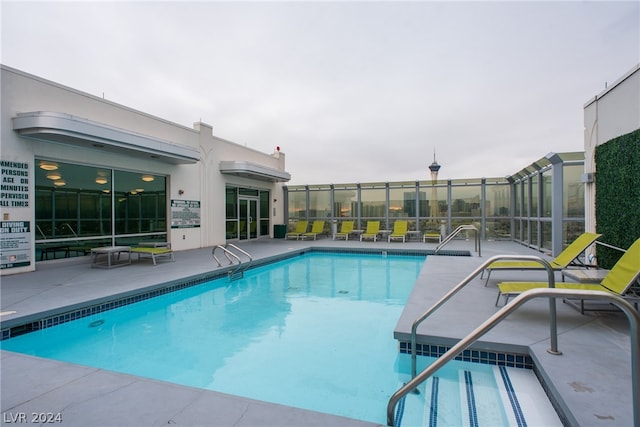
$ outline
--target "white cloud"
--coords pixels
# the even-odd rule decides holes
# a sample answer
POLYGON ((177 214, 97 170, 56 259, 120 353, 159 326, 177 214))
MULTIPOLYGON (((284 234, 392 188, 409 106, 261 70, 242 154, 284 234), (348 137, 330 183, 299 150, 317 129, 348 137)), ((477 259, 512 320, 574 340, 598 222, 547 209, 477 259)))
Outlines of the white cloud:
POLYGON ((426 179, 435 147, 443 178, 502 176, 512 173, 550 152, 583 150, 583 103, 640 61, 640 5, 636 2, 205 2, 2 2, 2 63, 29 72, 187 126, 198 120, 213 124, 215 135, 269 153, 278 144, 287 155, 287 168, 296 183, 357 182, 426 179))

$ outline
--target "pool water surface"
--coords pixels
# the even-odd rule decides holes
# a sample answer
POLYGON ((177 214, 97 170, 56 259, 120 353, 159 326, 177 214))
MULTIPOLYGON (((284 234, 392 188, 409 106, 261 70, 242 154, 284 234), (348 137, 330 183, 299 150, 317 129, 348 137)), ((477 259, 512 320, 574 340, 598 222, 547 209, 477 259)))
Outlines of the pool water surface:
POLYGON ((246 271, 244 279, 231 282, 226 278, 216 280, 102 313, 6 340, 1 345, 3 349, 267 401, 375 422, 383 422, 387 399, 398 387, 398 376, 394 371, 398 350, 392 331, 425 260, 425 256, 396 256, 310 253, 246 271))
MULTIPOLYGON (((406 354, 400 354, 392 332, 425 261, 425 256, 355 254, 312 252, 249 270, 241 280, 219 279, 80 319, 2 341, 2 349, 266 401, 384 424, 389 397, 408 379, 409 366, 406 354)), ((488 366, 466 363, 466 369, 487 370, 488 366)), ((491 421, 508 424, 499 404, 501 413, 491 421)), ((404 420, 414 423, 417 415, 414 409, 404 420)), ((440 377, 458 375, 458 367, 449 374, 439 371, 440 377)), ((430 394, 425 387, 419 405, 425 407, 423 399, 430 394)), ((422 358, 421 365, 429 363, 429 358, 422 358)), ((423 418, 421 407, 417 416, 423 418)))

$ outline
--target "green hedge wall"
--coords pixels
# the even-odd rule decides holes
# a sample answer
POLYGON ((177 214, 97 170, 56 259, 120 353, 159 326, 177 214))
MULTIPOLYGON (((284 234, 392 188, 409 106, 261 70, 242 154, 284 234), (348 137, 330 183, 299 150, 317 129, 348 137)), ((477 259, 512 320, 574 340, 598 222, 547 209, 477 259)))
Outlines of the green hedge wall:
MULTIPOLYGON (((630 133, 613 139, 597 147, 595 153, 596 172, 595 176, 596 190, 596 216, 597 232, 602 234, 601 241, 622 248, 628 248, 636 239, 640 238, 640 129, 630 133)), ((623 253, 598 245, 598 264, 604 268, 611 268, 623 253)))

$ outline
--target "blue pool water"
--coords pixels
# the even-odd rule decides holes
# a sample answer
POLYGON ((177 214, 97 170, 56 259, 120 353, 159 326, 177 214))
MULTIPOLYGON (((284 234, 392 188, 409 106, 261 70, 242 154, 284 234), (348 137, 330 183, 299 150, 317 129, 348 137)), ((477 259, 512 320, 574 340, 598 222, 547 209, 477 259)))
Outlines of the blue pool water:
POLYGON ((223 278, 99 314, 9 339, 0 343, 3 349, 238 395, 255 399, 385 424, 387 399, 409 376, 407 355, 399 355, 393 329, 425 260, 425 256, 396 256, 311 253, 247 271, 243 279, 231 282, 223 278))
POLYGON ((424 261, 425 256, 393 256, 311 253, 247 271, 243 279, 231 282, 224 278, 78 320, 13 338, 2 342, 4 349, 258 399, 303 408, 384 423, 386 401, 399 385, 394 369, 398 350, 393 335, 393 329, 424 261))

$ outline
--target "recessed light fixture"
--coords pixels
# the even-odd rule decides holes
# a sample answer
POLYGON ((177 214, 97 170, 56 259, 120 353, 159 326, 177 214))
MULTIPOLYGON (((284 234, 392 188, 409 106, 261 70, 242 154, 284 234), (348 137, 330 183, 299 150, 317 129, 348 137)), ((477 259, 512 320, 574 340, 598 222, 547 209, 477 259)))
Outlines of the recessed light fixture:
POLYGON ((50 172, 46 174, 46 176, 47 178, 55 181, 55 180, 59 180, 61 178, 61 174, 58 172, 50 172))
POLYGON ((39 167, 44 170, 49 171, 57 170, 58 169, 58 165, 56 163, 50 162, 46 162, 44 161, 40 163, 39 167))
POLYGON ((155 180, 155 177, 152 175, 142 175, 142 177, 141 179, 145 182, 151 182, 155 180))
POLYGON ((100 176, 98 176, 95 180, 96 183, 100 185, 103 185, 107 183, 108 182, 107 178, 100 176))
POLYGON ((135 189, 135 191, 139 193, 140 193, 144 191, 144 189, 140 188, 135 189))
POLYGON ((17 311, 13 310, 10 310, 6 311, 0 312, 0 316, 9 315, 17 313, 17 311))
POLYGON ((65 186, 66 184, 67 183, 63 180, 62 179, 54 181, 54 185, 57 186, 65 186))
POLYGON ((135 190, 133 190, 131 191, 130 192, 131 195, 136 195, 137 193, 137 191, 135 190))

